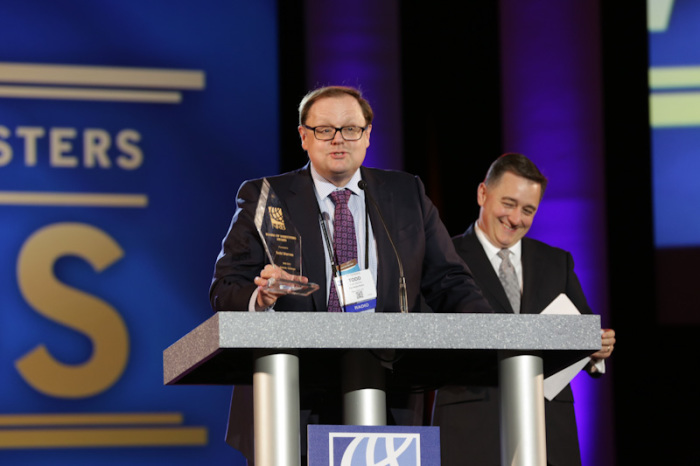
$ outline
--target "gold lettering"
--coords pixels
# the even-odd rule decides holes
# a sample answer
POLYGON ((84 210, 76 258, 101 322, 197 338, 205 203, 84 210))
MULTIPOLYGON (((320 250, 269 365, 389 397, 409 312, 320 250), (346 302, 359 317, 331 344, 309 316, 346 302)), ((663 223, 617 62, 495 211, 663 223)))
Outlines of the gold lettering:
POLYGON ((111 161, 106 151, 111 147, 111 138, 108 132, 102 129, 86 129, 83 133, 83 148, 84 166, 88 168, 92 168, 96 166, 107 169, 111 167, 111 161))
POLYGON ((90 225, 78 223, 57 223, 40 229, 27 239, 20 252, 17 269, 19 288, 24 298, 37 312, 50 319, 86 335, 92 341, 93 351, 87 361, 76 365, 67 365, 53 358, 44 344, 40 344, 15 362, 16 367, 26 382, 38 391, 47 395, 63 398, 82 398, 96 395, 108 389, 119 379, 125 369, 129 353, 129 340, 128 331, 120 313, 106 302, 82 291, 68 286, 58 280, 53 273, 53 265, 60 257, 72 255, 84 259, 99 273, 123 256, 123 251, 115 240, 104 232, 90 225))
POLYGON ((78 160, 76 156, 68 153, 73 149, 72 140, 76 137, 77 131, 73 128, 52 128, 50 132, 50 165, 53 167, 57 167, 70 168, 78 166, 78 160))
POLYGON ((139 168, 143 162, 143 151, 135 144, 141 141, 141 134, 134 130, 124 129, 117 134, 116 140, 117 146, 122 152, 117 158, 116 162, 119 167, 126 170, 133 170, 139 168))
POLYGON ((8 164, 12 159, 12 148, 4 139, 8 138, 10 134, 9 130, 5 126, 0 126, 0 166, 4 166, 8 164))
POLYGON ((25 165, 33 167, 37 165, 37 140, 44 137, 45 133, 44 129, 40 127, 16 127, 16 135, 24 139, 25 143, 25 165))

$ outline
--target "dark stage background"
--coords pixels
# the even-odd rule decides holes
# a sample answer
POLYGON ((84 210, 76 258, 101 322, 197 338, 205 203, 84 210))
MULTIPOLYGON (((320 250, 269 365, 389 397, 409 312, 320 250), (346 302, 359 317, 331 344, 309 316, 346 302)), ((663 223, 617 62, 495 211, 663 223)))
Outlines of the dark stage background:
MULTIPOLYGON (((603 322, 617 330, 618 343, 607 378, 612 398, 590 409, 610 411, 606 422, 596 425, 596 437, 609 440, 587 445, 592 451, 584 454, 589 465, 664 464, 698 464, 700 457, 693 443, 699 432, 694 421, 700 414, 697 378, 690 376, 688 365, 700 355, 695 342, 699 330, 692 321, 679 324, 661 323, 669 305, 682 306, 697 319, 697 303, 680 300, 673 303, 657 302, 657 257, 654 249, 649 111, 647 12, 645 2, 571 2, 572 22, 577 21, 576 11, 596 3, 596 39, 589 44, 598 56, 602 160, 600 184, 593 187, 601 193, 604 205, 580 221, 604 221, 604 254, 605 300, 610 311, 603 322)), ((499 24, 499 2, 461 2, 446 8, 428 8, 424 2, 400 1, 403 166, 407 171, 420 175, 451 234, 460 234, 479 213, 473 195, 488 165, 501 152, 518 148, 504 146, 502 138, 501 47, 499 24)), ((297 66, 296 71, 285 75, 298 76, 305 70, 299 55, 299 42, 282 42, 281 47, 282 66, 297 66)), ((295 140, 282 136, 283 166, 290 169, 303 163, 295 140)), ((307 88, 300 80, 289 86, 282 80, 282 108, 292 108, 307 88)), ((287 25, 284 34, 302 40, 303 18, 287 25)), ((561 2, 528 2, 528 6, 546 16, 547 9, 561 2)), ((285 11, 301 11, 287 2, 281 2, 285 11)), ((698 273, 690 274, 685 279, 691 286, 698 273)), ((296 115, 290 114, 287 125, 294 126, 296 115)), ((556 74, 558 63, 551 62, 551 72, 556 74)), ((673 276, 665 281, 678 285, 673 276)), ((561 23, 560 28, 575 27, 561 23)))

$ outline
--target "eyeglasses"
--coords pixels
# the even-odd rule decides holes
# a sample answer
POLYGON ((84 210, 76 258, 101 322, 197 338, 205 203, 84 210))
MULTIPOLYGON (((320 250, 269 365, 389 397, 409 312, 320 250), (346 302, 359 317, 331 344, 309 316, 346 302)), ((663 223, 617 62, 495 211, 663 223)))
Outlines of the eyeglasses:
POLYGON ((312 127, 305 125, 301 125, 305 128, 313 131, 316 139, 324 141, 333 140, 337 132, 340 132, 343 139, 347 141, 352 141, 359 140, 362 136, 367 127, 351 126, 340 127, 338 128, 330 126, 320 126, 312 127))

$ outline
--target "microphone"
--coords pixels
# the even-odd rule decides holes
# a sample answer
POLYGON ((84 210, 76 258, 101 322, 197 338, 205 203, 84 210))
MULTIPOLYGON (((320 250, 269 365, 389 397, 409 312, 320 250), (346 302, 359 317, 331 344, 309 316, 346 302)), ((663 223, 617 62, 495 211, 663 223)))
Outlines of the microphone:
POLYGON ((401 313, 408 313, 407 292, 406 283, 403 266, 397 249, 389 231, 381 211, 378 206, 373 197, 367 189, 368 186, 366 180, 360 180, 358 183, 358 187, 364 191, 368 199, 370 200, 378 214, 383 227, 395 254, 398 265, 399 273, 399 305, 401 313))

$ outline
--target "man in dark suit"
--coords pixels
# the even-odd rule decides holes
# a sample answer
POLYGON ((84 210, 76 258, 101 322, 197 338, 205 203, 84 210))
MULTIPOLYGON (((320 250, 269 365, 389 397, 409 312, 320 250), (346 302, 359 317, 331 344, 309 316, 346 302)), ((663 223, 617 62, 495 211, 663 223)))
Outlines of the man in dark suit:
POLYGON ((311 163, 300 170, 268 178, 269 184, 303 240, 301 281, 318 283, 320 289, 308 296, 287 295, 267 288, 271 279, 290 278, 282 269, 267 262, 264 248, 254 223, 255 212, 263 183, 261 179, 244 182, 237 193, 237 209, 217 260, 210 292, 211 305, 215 311, 327 311, 339 269, 344 266, 334 243, 336 200, 332 195, 338 191, 349 197, 348 208, 354 221, 357 267, 363 275, 363 286, 376 290, 376 302, 370 307, 376 312, 400 312, 399 269, 391 240, 394 242, 405 272, 407 312, 419 312, 433 310, 443 312, 492 312, 476 286, 466 266, 458 255, 435 207, 425 194, 423 185, 417 177, 404 173, 362 167, 371 134, 373 113, 369 104, 355 88, 333 86, 318 89, 307 94, 300 104, 299 133, 303 149, 307 151, 311 163), (383 213, 386 224, 386 231, 381 217, 383 213))
MULTIPOLYGON (((548 181, 530 160, 519 154, 504 154, 492 164, 483 183, 478 186, 477 199, 480 209, 479 219, 464 234, 453 239, 457 252, 467 263, 476 281, 496 313, 539 313, 561 293, 565 294, 582 314, 592 314, 575 273, 573 259, 570 253, 535 240, 524 237, 531 226, 548 181), (508 250, 507 256, 514 269, 515 297, 509 296, 505 289, 509 287, 500 276, 502 263, 507 261, 498 256, 501 250, 508 250)), ((497 387, 451 386, 439 389, 435 401, 433 424, 441 427, 441 453, 443 466, 487 465, 500 465, 499 395, 497 387)), ((548 465, 581 465, 571 386, 567 386, 553 400, 545 402, 545 416, 548 465)), ((596 374, 604 370, 603 360, 610 356, 615 342, 614 330, 607 329, 602 332, 602 349, 591 356, 591 361, 586 368, 589 373, 596 374)))
POLYGON ((265 253, 253 220, 262 183, 261 179, 244 182, 237 195, 238 207, 218 258, 209 298, 215 311, 226 310, 326 311, 332 272, 328 242, 333 232, 331 190, 351 190, 350 204, 357 230, 358 259, 361 268, 376 268, 374 275, 377 291, 376 312, 399 312, 399 270, 389 236, 382 226, 381 213, 405 269, 409 312, 421 312, 421 294, 431 309, 441 312, 491 312, 455 250, 435 207, 425 194, 422 182, 416 177, 405 173, 361 167, 370 139, 373 115, 370 105, 356 89, 344 87, 326 87, 310 92, 301 102, 299 132, 303 148, 307 151, 311 163, 300 170, 268 178, 271 187, 280 199, 303 240, 302 262, 303 276, 320 285, 319 290, 307 297, 280 295, 266 291, 267 279, 282 277, 283 270, 266 263, 265 253), (378 209, 367 201, 366 191, 377 201, 378 209), (367 184, 364 190, 359 187, 361 180, 367 184), (321 217, 327 228, 319 228, 321 217), (354 135, 345 134, 352 129, 354 135))

